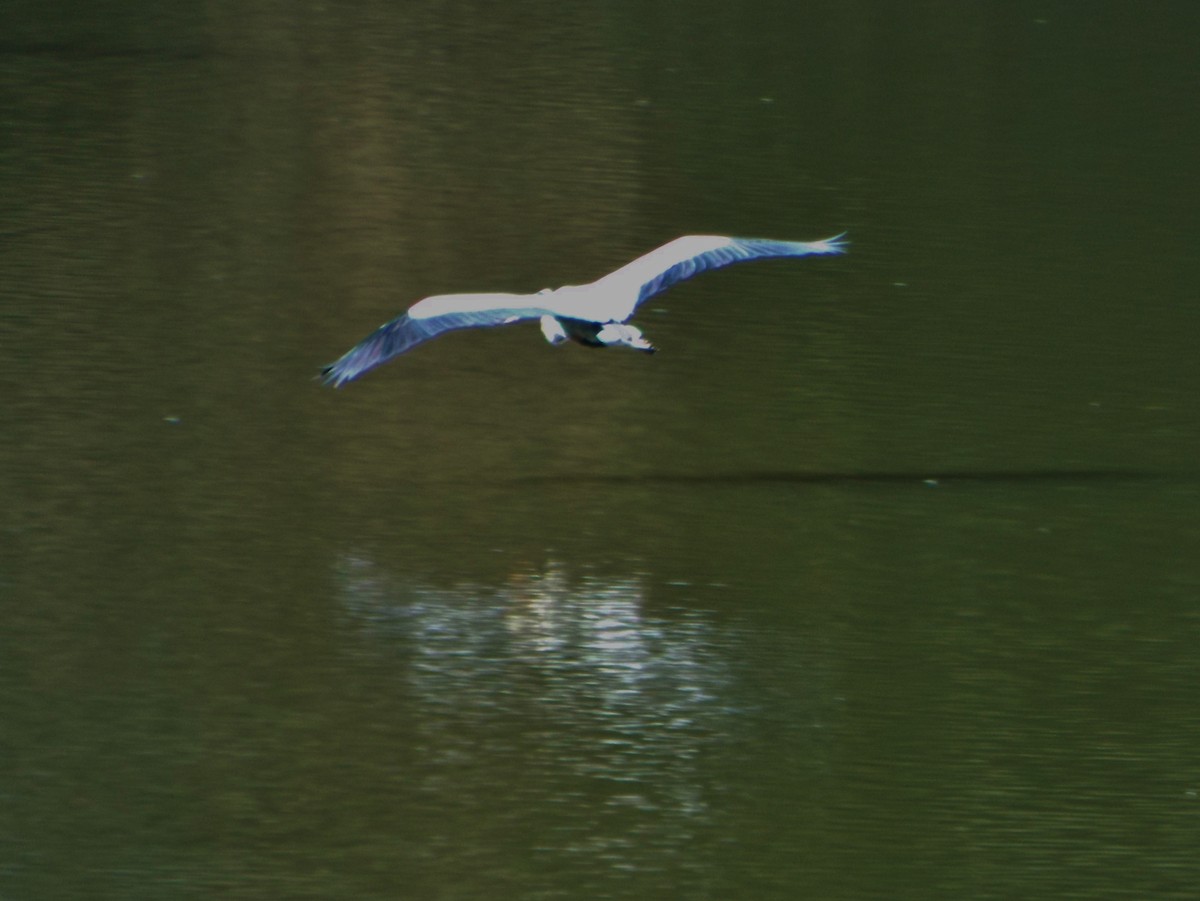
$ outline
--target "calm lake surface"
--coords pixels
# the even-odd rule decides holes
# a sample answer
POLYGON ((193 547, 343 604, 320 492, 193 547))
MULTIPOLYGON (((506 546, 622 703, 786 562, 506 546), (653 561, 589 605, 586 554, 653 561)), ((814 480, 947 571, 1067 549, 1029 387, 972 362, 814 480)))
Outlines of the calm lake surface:
POLYGON ((9 3, 0 6, 0 859, 0 898, 725 899, 1196 898, 1200 893, 1200 394, 1196 53, 1200 8, 1192 3, 767 3, 741 9, 714 2, 515 3, 9 3), (589 281, 676 235, 701 232, 812 241, 846 230, 850 254, 734 267, 672 288, 638 316, 658 355, 547 346, 534 325, 448 335, 336 392, 313 381, 318 368, 425 294, 525 290, 589 281))

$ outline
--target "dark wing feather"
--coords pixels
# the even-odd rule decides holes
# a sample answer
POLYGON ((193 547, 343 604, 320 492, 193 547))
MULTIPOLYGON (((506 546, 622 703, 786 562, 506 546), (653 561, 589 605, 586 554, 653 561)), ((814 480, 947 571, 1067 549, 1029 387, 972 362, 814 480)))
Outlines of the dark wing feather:
POLYGON ((586 286, 582 301, 564 297, 564 304, 571 303, 583 312, 565 314, 600 321, 626 321, 639 304, 677 283, 703 272, 740 262, 769 257, 799 257, 814 254, 833 254, 843 252, 842 236, 814 242, 793 242, 708 235, 687 235, 676 239, 640 257, 586 286))
POLYGON ((357 344, 336 361, 322 369, 323 384, 339 387, 411 348, 421 342, 435 336, 439 332, 429 327, 435 323, 431 320, 412 320, 406 313, 381 326, 357 344))
POLYGON ((336 387, 355 379, 419 344, 448 331, 472 327, 494 326, 538 317, 546 311, 536 308, 509 307, 481 310, 456 311, 434 316, 418 317, 405 313, 382 325, 333 363, 323 368, 321 375, 324 384, 336 387))
POLYGON ((726 244, 705 251, 674 264, 641 285, 637 300, 638 305, 673 285, 706 271, 721 268, 735 263, 773 257, 800 257, 815 254, 832 254, 844 252, 845 245, 840 236, 817 242, 792 242, 763 239, 730 238, 726 244))

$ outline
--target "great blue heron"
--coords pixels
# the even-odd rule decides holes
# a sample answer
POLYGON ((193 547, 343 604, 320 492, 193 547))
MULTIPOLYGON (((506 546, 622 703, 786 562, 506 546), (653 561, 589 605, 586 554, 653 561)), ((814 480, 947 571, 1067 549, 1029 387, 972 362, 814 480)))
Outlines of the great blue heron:
POLYGON ((622 345, 648 353, 656 351, 638 328, 627 323, 640 303, 672 286, 704 271, 754 259, 844 253, 843 234, 817 242, 795 242, 694 235, 677 238, 590 284, 542 290, 536 294, 491 293, 438 295, 419 300, 406 312, 386 323, 321 371, 325 383, 336 387, 354 379, 424 341, 454 329, 494 326, 538 318, 545 338, 555 346, 569 339, 591 347, 622 345))

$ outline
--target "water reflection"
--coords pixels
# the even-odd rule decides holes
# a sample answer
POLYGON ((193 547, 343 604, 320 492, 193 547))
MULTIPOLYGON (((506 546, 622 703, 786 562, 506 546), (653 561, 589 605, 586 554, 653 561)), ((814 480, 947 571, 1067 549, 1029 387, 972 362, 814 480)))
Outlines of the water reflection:
POLYGON ((362 556, 345 556, 340 565, 342 602, 366 651, 390 667, 422 761, 417 768, 421 791, 434 796, 439 807, 469 814, 483 807, 508 807, 501 821, 510 823, 520 806, 535 800, 539 823, 522 827, 548 830, 544 847, 594 854, 632 868, 652 847, 687 843, 710 810, 697 764, 704 750, 728 731, 730 675, 715 649, 711 626, 695 613, 681 613, 669 622, 645 613, 646 584, 641 575, 592 575, 571 579, 562 563, 550 562, 544 568, 516 570, 498 585, 461 584, 445 587, 407 581, 362 556), (497 787, 497 769, 511 768, 509 782, 497 787))

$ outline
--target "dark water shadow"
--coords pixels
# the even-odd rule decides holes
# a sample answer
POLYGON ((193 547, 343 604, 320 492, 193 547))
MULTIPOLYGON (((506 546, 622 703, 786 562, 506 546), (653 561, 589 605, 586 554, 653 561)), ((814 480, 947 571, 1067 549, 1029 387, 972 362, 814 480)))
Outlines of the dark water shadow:
POLYGON ((1044 469, 988 470, 880 471, 770 471, 687 473, 645 473, 623 474, 579 473, 517 477, 513 482, 531 484, 569 482, 577 484, 720 485, 871 485, 903 484, 926 487, 951 483, 1050 484, 1100 484, 1195 479, 1192 473, 1175 473, 1129 468, 1085 468, 1077 469, 1049 468, 1044 469))
POLYGON ((0 41, 0 57, 28 57, 57 59, 67 61, 114 60, 135 61, 145 60, 158 61, 190 61, 213 58, 218 55, 213 49, 202 46, 171 47, 167 46, 113 46, 83 42, 38 41, 22 42, 0 41))

